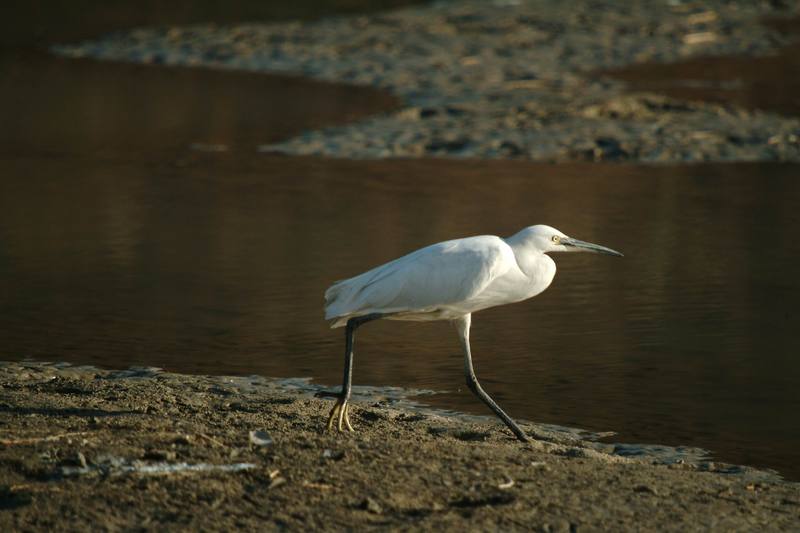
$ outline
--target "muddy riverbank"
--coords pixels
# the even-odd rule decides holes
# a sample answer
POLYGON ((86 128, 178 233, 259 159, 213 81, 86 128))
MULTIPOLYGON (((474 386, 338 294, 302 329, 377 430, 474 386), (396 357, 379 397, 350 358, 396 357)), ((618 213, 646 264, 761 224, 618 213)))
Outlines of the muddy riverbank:
POLYGON ((800 522, 800 487, 754 470, 709 463, 667 465, 600 452, 579 438, 555 434, 537 426, 525 425, 528 431, 541 437, 528 446, 519 444, 493 420, 471 421, 408 410, 387 400, 358 404, 353 416, 356 434, 321 433, 330 402, 284 384, 271 385, 269 381, 171 374, 148 369, 119 371, 29 363, 4 363, 0 368, 0 526, 4 530, 63 530, 153 528, 223 529, 331 529, 400 526, 413 529, 488 529, 554 531, 639 529, 677 531, 711 528, 725 530, 791 530, 800 522))
POLYGON ((624 83, 597 74, 598 70, 649 62, 665 63, 698 56, 733 54, 752 57, 770 54, 791 41, 791 37, 761 23, 762 17, 789 17, 797 13, 772 3, 705 2, 701 4, 645 2, 620 10, 615 2, 567 3, 551 0, 525 2, 445 2, 370 15, 334 18, 313 22, 148 28, 111 34, 99 40, 54 47, 55 52, 69 56, 186 66, 198 65, 269 72, 292 72, 315 78, 381 87, 404 99, 405 109, 353 124, 304 133, 285 142, 262 144, 261 151, 363 158, 442 156, 550 160, 591 160, 673 162, 761 160, 800 161, 800 120, 727 104, 677 100, 645 92, 626 93, 624 83))

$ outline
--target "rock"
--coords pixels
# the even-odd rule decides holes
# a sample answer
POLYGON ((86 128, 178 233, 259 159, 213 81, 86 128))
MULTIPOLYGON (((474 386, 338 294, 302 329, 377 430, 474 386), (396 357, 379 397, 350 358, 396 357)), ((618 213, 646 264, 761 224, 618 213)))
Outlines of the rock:
POLYGON ((339 450, 335 451, 330 449, 324 449, 322 455, 323 458, 338 461, 345 457, 345 452, 339 450))
POLYGON ((267 432, 260 430, 254 430, 249 432, 249 440, 250 444, 257 447, 268 448, 272 447, 274 443, 272 438, 267 432))
POLYGON ((180 435, 174 439, 173 443, 177 445, 186 446, 191 445, 192 441, 190 436, 188 435, 180 435))
POLYGON ((274 470, 269 473, 270 482, 267 488, 272 489, 277 487, 286 483, 286 479, 281 476, 279 470, 274 470))
POLYGON ((62 466, 74 469, 88 469, 88 464, 87 460, 85 456, 82 452, 76 452, 75 454, 64 459, 60 463, 62 466))
POLYGON ((360 504, 360 508, 374 514, 381 514, 383 511, 382 506, 374 499, 370 497, 366 497, 360 504))
POLYGON ((572 524, 565 520, 560 520, 551 524, 549 523, 543 525, 541 530, 546 533, 571 533, 578 530, 576 526, 573 530, 572 524))
POLYGON ((615 160, 626 159, 628 156, 628 152, 623 149, 619 141, 613 138, 602 137, 595 140, 595 147, 593 151, 594 159, 597 160, 615 160))

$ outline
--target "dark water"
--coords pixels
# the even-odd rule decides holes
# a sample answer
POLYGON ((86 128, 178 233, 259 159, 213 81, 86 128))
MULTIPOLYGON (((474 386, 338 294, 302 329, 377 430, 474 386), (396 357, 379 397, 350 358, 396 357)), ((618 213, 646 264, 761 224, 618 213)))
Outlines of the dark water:
MULTIPOLYGON (((485 385, 512 414, 531 420, 620 432, 620 440, 695 445, 711 449, 723 460, 776 467, 797 477, 800 364, 797 264, 800 260, 799 169, 788 165, 733 165, 649 168, 434 161, 357 162, 256 156, 240 161, 205 155, 181 167, 150 167, 123 162, 5 157, 0 193, 0 313, 0 351, 6 359, 63 360, 107 366, 154 365, 182 372, 310 376, 334 386, 341 377, 342 332, 328 330, 322 318, 322 293, 329 283, 433 241, 480 233, 509 234, 528 223, 547 222, 580 237, 626 251, 625 259, 571 255, 556 258, 561 269, 551 289, 532 301, 476 314, 472 338, 477 370, 485 385)), ((459 346, 448 324, 385 323, 363 328, 356 357, 355 383, 454 391, 432 400, 438 405, 483 413, 481 405, 463 390, 459 346)))
MULTIPOLYGON (((536 421, 618 432, 616 440, 700 446, 712 450, 720 460, 776 468, 789 477, 800 479, 800 357, 797 265, 800 260, 800 165, 761 164, 654 167, 428 160, 367 162, 269 156, 256 153, 255 146, 298 131, 391 108, 396 102, 378 92, 272 77, 64 61, 5 53, 0 69, 0 311, 0 359, 32 358, 119 367, 154 365, 181 372, 307 376, 336 387, 342 375, 342 332, 329 330, 322 318, 322 293, 330 283, 435 241, 480 233, 510 234, 530 223, 549 223, 572 235, 625 251, 625 259, 573 254, 555 257, 560 269, 552 288, 532 301, 477 313, 472 326, 476 370, 484 385, 513 416, 536 421), (218 153, 190 148, 194 145, 224 145, 218 153)), ((359 333, 354 383, 450 391, 428 399, 437 405, 475 413, 487 412, 463 387, 461 354, 454 332, 447 324, 371 323, 359 333)))
POLYGON ((5 2, 0 20, 0 46, 28 46, 34 44, 47 44, 91 38, 103 33, 143 26, 160 26, 213 23, 217 24, 294 19, 311 19, 328 16, 385 10, 425 2, 420 0, 294 0, 290 1, 238 0, 171 0, 167 2, 160 0, 73 0, 66 2, 32 0, 30 1, 5 2))
POLYGON ((77 155, 106 159, 153 160, 179 157, 188 151, 213 150, 254 152, 259 144, 271 143, 306 130, 348 122, 397 107, 399 101, 380 90, 312 81, 292 76, 272 76, 197 68, 173 69, 163 67, 116 63, 99 64, 92 60, 56 58, 41 52, 26 50, 0 54, 0 154, 14 155, 47 153, 50 157, 77 155))

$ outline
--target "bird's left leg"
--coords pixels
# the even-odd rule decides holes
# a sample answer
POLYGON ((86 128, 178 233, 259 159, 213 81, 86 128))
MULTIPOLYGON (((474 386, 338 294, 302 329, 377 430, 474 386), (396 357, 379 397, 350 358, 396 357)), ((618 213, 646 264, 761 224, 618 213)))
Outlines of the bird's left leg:
POLYGON ((524 442, 528 442, 528 438, 521 429, 497 404, 482 388, 473 369, 469 339, 469 334, 471 322, 471 314, 467 314, 462 317, 452 321, 459 334, 465 354, 465 366, 466 382, 471 391, 480 399, 501 419, 520 441, 524 442))
POLYGON ((343 382, 341 395, 331 410, 327 424, 326 429, 329 430, 333 427, 334 420, 337 420, 337 428, 341 433, 344 424, 349 431, 354 431, 348 417, 349 404, 348 404, 351 394, 354 338, 355 330, 360 326, 366 323, 383 317, 385 315, 378 313, 374 313, 349 319, 346 325, 345 332, 346 341, 345 354, 345 362, 343 382))

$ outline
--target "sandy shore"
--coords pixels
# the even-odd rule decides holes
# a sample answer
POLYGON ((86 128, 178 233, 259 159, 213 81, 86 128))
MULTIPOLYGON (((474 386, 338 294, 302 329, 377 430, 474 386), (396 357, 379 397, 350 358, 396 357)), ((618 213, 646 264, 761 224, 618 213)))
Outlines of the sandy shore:
POLYGON ((302 390, 266 380, 177 375, 151 370, 112 371, 35 363, 5 363, 0 368, 0 524, 1 530, 178 529, 197 530, 260 529, 325 530, 390 526, 419 530, 495 529, 553 531, 614 530, 793 530, 800 524, 800 486, 748 469, 732 469, 719 465, 661 464, 603 453, 582 440, 530 425, 525 429, 541 437, 529 445, 519 444, 494 419, 478 422, 399 408, 387 402, 358 403, 353 414, 356 434, 321 433, 331 402, 302 390))
POLYGON ((138 30, 110 35, 97 41, 53 47, 63 55, 151 63, 298 73, 314 78, 387 88, 407 104, 400 112, 340 127, 311 132, 278 144, 263 145, 262 151, 358 158, 442 156, 550 160, 589 160, 675 162, 749 160, 800 161, 800 120, 771 114, 700 102, 683 102, 645 93, 626 94, 624 84, 592 73, 602 69, 646 62, 668 62, 697 56, 726 54, 765 55, 785 44, 789 38, 759 23, 762 17, 796 17, 797 11, 776 7, 780 2, 632 2, 622 10, 617 2, 563 2, 558 0, 444 2, 373 15, 276 24, 250 24, 231 27, 204 26, 138 30))

